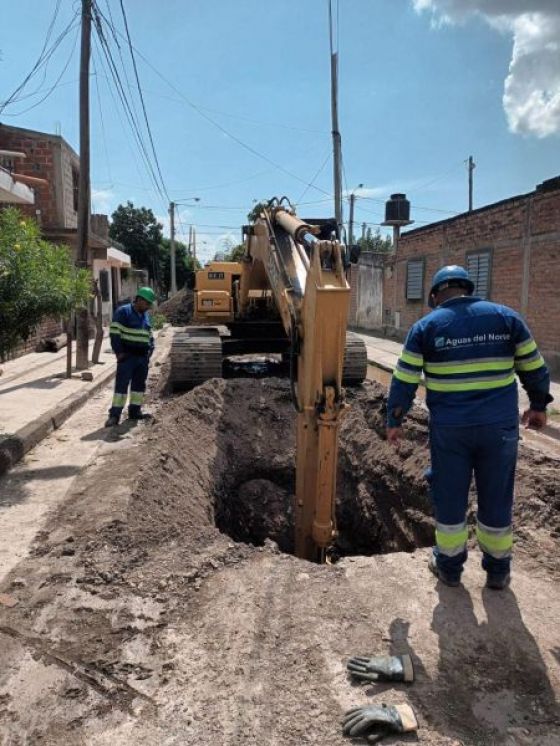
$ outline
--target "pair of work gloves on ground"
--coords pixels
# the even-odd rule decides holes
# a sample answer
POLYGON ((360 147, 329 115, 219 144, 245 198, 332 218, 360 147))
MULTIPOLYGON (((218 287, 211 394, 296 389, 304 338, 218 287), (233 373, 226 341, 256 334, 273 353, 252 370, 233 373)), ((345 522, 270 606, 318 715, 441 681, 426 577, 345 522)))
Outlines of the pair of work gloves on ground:
MULTIPOLYGON (((383 704, 379 705, 368 705, 351 709, 343 717, 343 734, 352 737, 362 737, 369 743, 376 743, 386 736, 416 731, 417 727, 417 722, 413 709, 407 704, 390 705, 383 704)), ((361 682, 412 682, 414 677, 412 658, 408 655, 401 656, 353 657, 347 663, 347 669, 352 678, 361 682)))

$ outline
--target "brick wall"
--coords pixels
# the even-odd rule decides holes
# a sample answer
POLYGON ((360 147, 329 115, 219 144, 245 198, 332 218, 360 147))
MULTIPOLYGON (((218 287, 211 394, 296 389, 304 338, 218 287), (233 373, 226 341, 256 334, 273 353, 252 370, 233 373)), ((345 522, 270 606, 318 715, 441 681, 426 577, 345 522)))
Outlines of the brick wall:
POLYGON ((0 149, 19 151, 26 154, 26 159, 13 159, 14 171, 21 174, 45 179, 49 184, 33 186, 35 194, 35 205, 18 206, 25 214, 35 217, 40 210, 40 223, 44 228, 59 229, 75 229, 77 225, 77 214, 74 208, 74 188, 73 171, 79 174, 79 158, 73 150, 61 137, 0 124, 0 149))
POLYGON ((525 316, 541 350, 554 373, 560 375, 560 179, 548 181, 533 192, 403 234, 400 239, 396 254, 386 262, 383 290, 383 332, 402 340, 412 323, 428 312, 427 298, 433 273, 444 264, 466 265, 468 252, 491 251, 490 300, 510 306, 525 316), (424 259, 423 301, 406 300, 406 280, 407 262, 413 259, 424 259))
POLYGON ((34 352, 39 340, 46 337, 56 337, 64 332, 64 326, 62 321, 54 319, 47 319, 38 326, 33 334, 26 340, 21 342, 16 349, 9 354, 9 359, 14 359, 30 352, 34 352))

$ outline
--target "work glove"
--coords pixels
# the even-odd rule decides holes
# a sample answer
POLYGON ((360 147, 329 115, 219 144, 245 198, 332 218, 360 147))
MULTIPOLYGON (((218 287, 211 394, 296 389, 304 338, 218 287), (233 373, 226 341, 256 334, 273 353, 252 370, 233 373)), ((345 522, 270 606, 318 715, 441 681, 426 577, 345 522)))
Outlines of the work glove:
POLYGON ((353 678, 360 681, 373 682, 393 681, 402 682, 412 682, 414 678, 413 664, 410 655, 405 654, 401 656, 393 656, 367 657, 356 656, 351 658, 347 661, 347 670, 353 678))
POLYGON ((407 704, 389 705, 368 705, 351 709, 343 716, 343 735, 351 737, 363 737, 370 743, 377 743, 386 736, 408 732, 417 731, 418 724, 413 709, 407 704))

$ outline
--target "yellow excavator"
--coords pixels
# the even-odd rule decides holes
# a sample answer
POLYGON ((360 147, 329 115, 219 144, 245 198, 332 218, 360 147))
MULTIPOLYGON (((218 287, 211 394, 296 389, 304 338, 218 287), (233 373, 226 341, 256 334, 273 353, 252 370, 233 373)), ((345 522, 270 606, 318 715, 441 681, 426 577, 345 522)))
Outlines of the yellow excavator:
POLYGON ((170 382, 173 388, 191 387, 214 377, 221 377, 223 360, 229 356, 256 353, 280 353, 289 360, 292 395, 297 412, 295 537, 295 556, 314 561, 323 561, 335 535, 336 472, 339 428, 346 405, 343 385, 359 385, 367 375, 367 353, 362 339, 347 332, 350 291, 344 267, 345 248, 336 237, 336 223, 332 220, 300 220, 286 197, 270 201, 253 224, 244 226, 244 254, 239 262, 212 262, 196 273, 194 325, 175 333, 171 350, 170 382))

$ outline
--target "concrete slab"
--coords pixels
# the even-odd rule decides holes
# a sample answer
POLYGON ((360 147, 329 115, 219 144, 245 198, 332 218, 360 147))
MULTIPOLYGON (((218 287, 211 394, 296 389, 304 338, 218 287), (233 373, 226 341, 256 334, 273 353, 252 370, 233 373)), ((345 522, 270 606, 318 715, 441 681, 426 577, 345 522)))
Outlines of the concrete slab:
POLYGON ((111 380, 115 374, 116 364, 108 338, 103 343, 100 364, 91 367, 92 381, 84 381, 76 371, 69 380, 65 377, 66 363, 66 348, 56 353, 32 353, 2 364, 3 374, 0 380, 0 475, 8 470, 32 448, 66 420, 74 412, 84 404, 92 394, 111 380))

